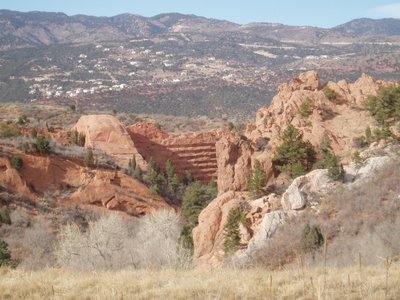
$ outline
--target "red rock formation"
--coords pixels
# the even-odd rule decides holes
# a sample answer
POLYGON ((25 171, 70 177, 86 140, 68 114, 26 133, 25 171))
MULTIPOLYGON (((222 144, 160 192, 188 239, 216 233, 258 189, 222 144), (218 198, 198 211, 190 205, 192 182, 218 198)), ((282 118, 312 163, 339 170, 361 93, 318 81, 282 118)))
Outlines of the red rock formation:
POLYGON ((143 170, 146 164, 138 153, 134 143, 123 125, 114 116, 108 115, 85 115, 87 116, 82 116, 74 127, 78 132, 85 135, 85 147, 89 147, 103 151, 112 157, 116 164, 123 167, 127 167, 129 159, 132 159, 133 155, 135 155, 136 161, 143 170))
POLYGON ((224 130, 218 130, 206 132, 187 132, 176 134, 168 134, 155 127, 153 124, 146 123, 131 126, 126 129, 130 134, 132 139, 140 154, 147 160, 152 157, 159 167, 163 168, 167 160, 172 161, 179 177, 184 178, 186 171, 190 171, 194 179, 199 180, 206 183, 216 178, 217 165, 216 154, 216 142, 228 131, 224 130))
POLYGON ((262 108, 257 112, 255 124, 247 127, 245 137, 252 146, 253 151, 239 151, 242 142, 238 140, 224 140, 221 145, 221 156, 217 150, 218 170, 218 187, 220 192, 232 190, 242 190, 246 185, 246 176, 238 176, 232 169, 241 169, 243 174, 251 164, 242 162, 257 159, 264 165, 267 174, 271 175, 272 159, 275 147, 280 143, 280 133, 291 123, 303 132, 305 140, 317 147, 326 131, 329 136, 333 150, 345 160, 350 157, 353 138, 362 135, 367 125, 373 123, 372 119, 365 110, 360 109, 363 101, 370 95, 376 95, 379 89, 388 83, 376 80, 364 74, 354 84, 350 84, 345 81, 341 81, 337 83, 330 82, 326 84, 339 96, 333 101, 329 100, 325 95, 319 79, 319 75, 312 71, 303 74, 287 83, 280 86, 277 94, 273 99, 269 107, 262 108), (313 113, 308 117, 302 117, 299 112, 299 106, 308 98, 313 102, 313 113), (230 163, 232 157, 236 157, 237 163, 230 163), (225 152, 229 150, 229 155, 225 152))
POLYGON ((75 162, 52 155, 46 156, 42 156, 18 153, 24 163, 23 168, 19 171, 13 169, 7 156, 0 157, 0 185, 6 188, 9 192, 20 194, 25 197, 34 201, 39 201, 45 196, 51 197, 53 202, 63 205, 74 205, 87 207, 91 205, 99 206, 107 209, 120 210, 135 216, 149 213, 155 209, 164 208, 171 208, 162 197, 151 195, 147 187, 138 181, 120 172, 113 170, 97 169, 91 170, 84 167, 75 162))
POLYGON ((240 229, 242 239, 255 236, 259 230, 260 222, 266 215, 270 213, 270 224, 263 224, 265 230, 276 225, 283 220, 271 220, 276 216, 280 217, 279 209, 299 209, 306 205, 298 187, 307 188, 315 194, 317 190, 327 185, 326 171, 315 171, 294 181, 283 197, 279 195, 272 194, 257 200, 247 202, 240 197, 246 194, 239 193, 246 188, 247 176, 253 162, 257 159, 262 163, 268 175, 272 179, 272 160, 276 146, 280 143, 280 133, 291 123, 303 132, 305 139, 315 146, 319 145, 325 132, 328 134, 334 151, 343 159, 348 158, 351 154, 353 138, 363 135, 367 126, 373 126, 374 121, 365 110, 361 109, 363 101, 370 95, 376 95, 379 89, 388 84, 364 75, 352 85, 343 80, 337 83, 330 82, 326 85, 337 93, 337 100, 329 100, 325 95, 318 74, 314 72, 307 72, 285 84, 281 85, 277 94, 269 107, 260 109, 257 113, 255 124, 248 125, 245 135, 241 137, 228 135, 220 139, 217 143, 218 181, 219 197, 213 200, 201 213, 199 217, 199 224, 193 231, 195 254, 195 263, 200 266, 214 267, 220 265, 223 259, 223 244, 224 238, 223 229, 226 222, 226 217, 230 210, 245 202, 250 206, 250 211, 247 216, 251 223, 250 227, 251 233, 247 232, 244 227, 240 229), (307 97, 312 100, 313 106, 312 114, 307 117, 300 116, 299 107, 307 97))
POLYGON ((193 231, 193 237, 195 249, 194 258, 196 265, 202 267, 216 267, 220 265, 224 256, 223 246, 224 238, 224 225, 226 222, 230 210, 239 206, 241 202, 243 202, 244 197, 243 193, 236 193, 231 191, 221 195, 210 203, 201 213, 199 216, 199 224, 193 231))

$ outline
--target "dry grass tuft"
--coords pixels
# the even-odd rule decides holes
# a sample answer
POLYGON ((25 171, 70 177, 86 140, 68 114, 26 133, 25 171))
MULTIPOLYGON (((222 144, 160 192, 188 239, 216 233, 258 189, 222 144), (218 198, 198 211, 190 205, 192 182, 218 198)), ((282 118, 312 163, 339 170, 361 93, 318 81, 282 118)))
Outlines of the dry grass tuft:
POLYGON ((0 269, 0 299, 7 299, 268 299, 360 299, 360 289, 363 295, 363 299, 396 299, 400 293, 400 264, 398 262, 391 265, 389 270, 388 285, 386 285, 386 269, 384 265, 379 267, 363 268, 361 281, 358 267, 339 269, 331 269, 327 270, 326 287, 324 283, 324 273, 322 269, 289 270, 273 272, 261 269, 241 270, 223 269, 210 272, 199 270, 188 270, 184 271, 168 270, 155 271, 145 270, 109 272, 74 272, 61 269, 49 269, 37 272, 28 272, 21 270, 0 269))

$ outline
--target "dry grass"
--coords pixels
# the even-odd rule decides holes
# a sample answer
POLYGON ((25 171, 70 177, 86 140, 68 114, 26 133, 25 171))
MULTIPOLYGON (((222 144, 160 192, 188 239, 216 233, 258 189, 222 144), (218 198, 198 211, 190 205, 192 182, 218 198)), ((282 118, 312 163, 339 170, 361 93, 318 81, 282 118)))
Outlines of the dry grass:
POLYGON ((361 277, 359 267, 335 270, 329 269, 327 273, 326 284, 324 289, 324 273, 322 269, 289 270, 274 272, 259 269, 247 270, 239 270, 223 269, 210 272, 197 270, 181 271, 170 270, 154 271, 139 270, 135 271, 101 272, 74 272, 58 269, 50 269, 38 272, 28 272, 21 270, 0 269, 0 299, 7 299, 397 299, 400 294, 400 265, 398 262, 390 266, 388 284, 386 290, 386 270, 384 266, 371 268, 363 268, 361 277))

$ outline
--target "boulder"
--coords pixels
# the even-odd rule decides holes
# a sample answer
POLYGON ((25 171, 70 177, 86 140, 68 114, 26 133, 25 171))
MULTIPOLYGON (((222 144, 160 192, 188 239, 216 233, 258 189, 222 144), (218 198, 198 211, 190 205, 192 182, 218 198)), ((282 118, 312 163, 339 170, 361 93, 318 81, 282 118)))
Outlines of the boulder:
POLYGON ((291 184, 282 196, 281 200, 282 208, 285 210, 299 210, 303 209, 306 205, 307 201, 313 201, 316 199, 312 199, 313 195, 317 195, 323 193, 329 189, 329 184, 333 182, 329 177, 326 169, 317 169, 319 170, 314 170, 305 175, 297 177, 291 184))

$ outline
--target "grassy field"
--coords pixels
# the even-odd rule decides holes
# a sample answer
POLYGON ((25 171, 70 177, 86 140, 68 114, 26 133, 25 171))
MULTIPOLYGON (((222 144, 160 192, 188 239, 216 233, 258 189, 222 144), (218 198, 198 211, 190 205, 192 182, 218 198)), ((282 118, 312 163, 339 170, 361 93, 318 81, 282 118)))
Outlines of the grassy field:
POLYGON ((28 272, 21 270, 0 269, 0 299, 400 299, 400 264, 397 262, 388 269, 384 267, 371 267, 340 269, 328 269, 325 277, 323 269, 301 269, 270 272, 261 269, 243 270, 224 269, 212 271, 191 270, 185 271, 166 270, 156 271, 143 270, 131 271, 79 273, 58 269, 52 269, 36 272, 28 272))

